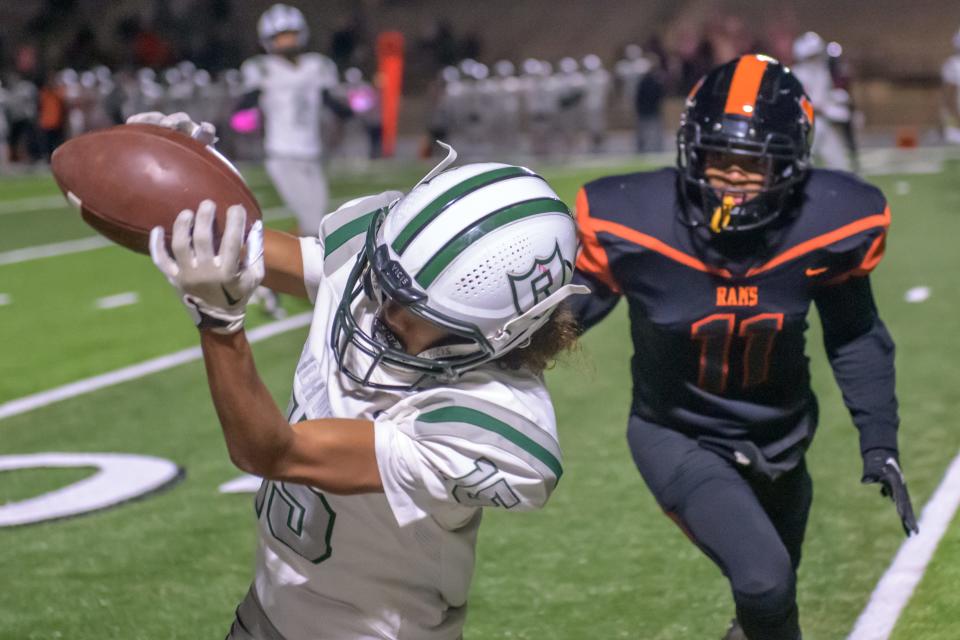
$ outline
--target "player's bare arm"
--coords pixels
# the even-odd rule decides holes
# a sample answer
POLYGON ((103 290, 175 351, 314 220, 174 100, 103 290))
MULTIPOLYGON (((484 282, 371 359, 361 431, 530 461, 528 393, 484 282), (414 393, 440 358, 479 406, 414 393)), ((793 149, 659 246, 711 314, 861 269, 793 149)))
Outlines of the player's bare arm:
POLYGON ((231 461, 242 470, 268 479, 306 484, 322 490, 345 495, 383 491, 374 449, 374 426, 372 421, 334 418, 306 421, 290 425, 276 404, 256 370, 250 346, 243 332, 224 334, 205 329, 200 335, 211 395, 221 424, 231 461))
POLYGON ((293 234, 271 229, 264 229, 264 253, 265 275, 262 284, 275 291, 302 298, 308 297, 305 285, 301 251, 299 238, 293 234))

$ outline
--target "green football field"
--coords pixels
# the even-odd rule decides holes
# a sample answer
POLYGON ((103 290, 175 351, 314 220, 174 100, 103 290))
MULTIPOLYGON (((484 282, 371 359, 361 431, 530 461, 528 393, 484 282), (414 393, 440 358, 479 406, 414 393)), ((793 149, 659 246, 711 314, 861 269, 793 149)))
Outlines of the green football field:
MULTIPOLYGON (((251 494, 219 494, 218 486, 240 475, 229 462, 208 394, 201 362, 196 361, 0 419, 0 455, 42 452, 128 452, 168 458, 186 470, 184 479, 166 491, 111 509, 71 519, 0 530, 0 639, 190 639, 223 637, 251 577, 254 525, 251 494)), ((487 512, 481 533, 466 635, 467 639, 720 639, 734 611, 723 575, 660 512, 632 466, 624 436, 630 391, 627 317, 622 307, 583 339, 583 350, 549 373, 565 456, 563 481, 544 511, 526 514, 487 512)), ((93 234, 74 211, 62 205, 50 176, 0 177, 0 413, 14 400, 196 345, 196 333, 168 285, 147 259, 113 246, 77 251, 93 234), (39 257, 41 244, 57 255, 39 257)), ((898 389, 901 405, 901 456, 918 515, 960 450, 960 340, 960 284, 956 246, 960 233, 960 163, 947 163, 939 173, 880 176, 873 180, 888 194, 894 216, 887 256, 872 278, 881 311, 898 345, 898 389), (929 299, 909 303, 904 296, 916 287, 929 287, 929 299)), ((821 408, 821 429, 809 455, 815 498, 800 575, 799 595, 805 640, 845 638, 904 539, 892 504, 861 484, 856 435, 824 358, 814 313, 808 349, 821 408)), ((891 636, 898 640, 955 640, 960 634, 960 524, 955 517, 891 636)), ((258 368, 282 405, 307 330, 299 327, 255 345, 258 368)), ((0 472, 0 505, 53 490, 89 475, 93 469, 30 470, 0 472)), ((334 174, 331 183, 335 201, 388 188, 409 188, 427 167, 397 165, 358 175, 334 174)), ((592 177, 639 167, 635 165, 542 168, 559 193, 571 203, 578 186, 592 177)), ((244 171, 275 226, 291 226, 261 170, 244 171)), ((307 311, 305 303, 286 301, 291 314, 307 311)), ((252 327, 272 320, 253 309, 252 327)))

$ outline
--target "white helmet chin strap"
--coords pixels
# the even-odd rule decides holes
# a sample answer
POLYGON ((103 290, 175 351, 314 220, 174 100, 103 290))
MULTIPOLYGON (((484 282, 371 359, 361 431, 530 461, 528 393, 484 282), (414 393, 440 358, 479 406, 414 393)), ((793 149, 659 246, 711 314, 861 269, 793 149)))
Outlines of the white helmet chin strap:
POLYGON ((568 284, 563 286, 543 300, 536 304, 521 315, 509 321, 494 336, 487 338, 498 354, 509 344, 527 339, 546 322, 550 311, 565 299, 573 295, 582 295, 590 293, 590 289, 584 285, 568 284))

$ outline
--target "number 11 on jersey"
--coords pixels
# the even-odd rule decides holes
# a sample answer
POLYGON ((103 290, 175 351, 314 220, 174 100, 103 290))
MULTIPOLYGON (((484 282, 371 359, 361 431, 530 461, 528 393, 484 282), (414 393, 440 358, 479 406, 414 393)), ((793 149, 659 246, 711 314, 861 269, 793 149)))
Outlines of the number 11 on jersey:
POLYGON ((698 386, 711 393, 722 394, 727 390, 730 365, 730 355, 735 335, 743 340, 742 352, 743 376, 741 384, 744 389, 759 385, 766 381, 768 376, 770 355, 778 332, 782 330, 784 315, 780 313, 762 313, 740 320, 738 330, 736 314, 731 313, 716 313, 691 324, 691 339, 700 343, 698 386))

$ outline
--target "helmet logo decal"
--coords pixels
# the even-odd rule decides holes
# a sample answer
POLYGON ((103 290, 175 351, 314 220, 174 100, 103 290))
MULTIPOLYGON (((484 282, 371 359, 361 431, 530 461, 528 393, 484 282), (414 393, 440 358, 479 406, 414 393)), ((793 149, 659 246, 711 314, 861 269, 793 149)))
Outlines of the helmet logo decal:
POLYGON ((573 269, 572 264, 563 257, 558 241, 551 256, 543 258, 536 258, 530 270, 522 274, 507 274, 511 287, 513 300, 517 313, 521 315, 529 308, 545 299, 566 282, 573 269), (525 305, 520 302, 532 292, 532 300, 525 305), (560 274, 559 279, 553 274, 560 274))

